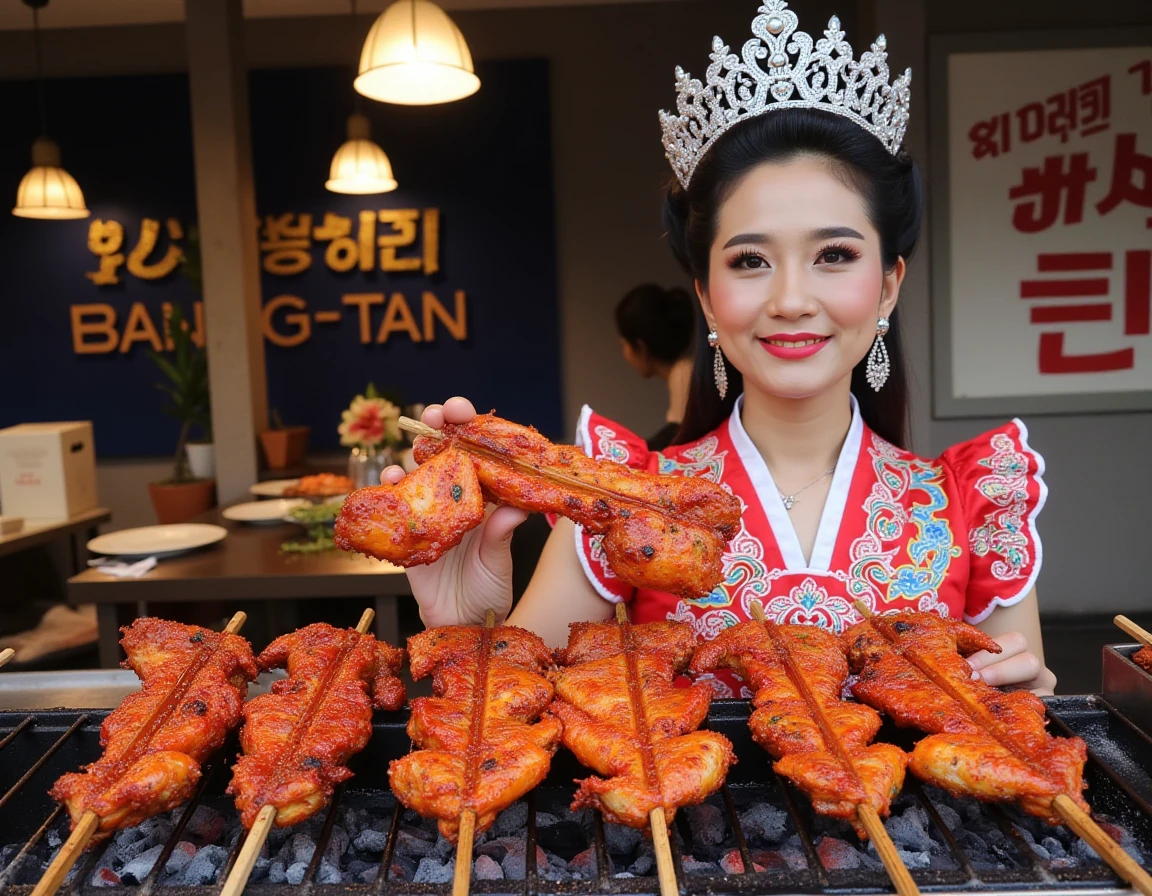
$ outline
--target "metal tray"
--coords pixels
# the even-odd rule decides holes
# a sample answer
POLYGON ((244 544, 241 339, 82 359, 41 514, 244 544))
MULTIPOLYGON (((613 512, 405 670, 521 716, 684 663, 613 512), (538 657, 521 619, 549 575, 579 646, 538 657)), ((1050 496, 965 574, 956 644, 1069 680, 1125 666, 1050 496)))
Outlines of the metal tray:
POLYGON ((1132 661, 1131 656, 1142 646, 1137 644, 1106 646, 1103 651, 1102 664, 1102 697, 1146 733, 1152 736, 1152 676, 1132 661))

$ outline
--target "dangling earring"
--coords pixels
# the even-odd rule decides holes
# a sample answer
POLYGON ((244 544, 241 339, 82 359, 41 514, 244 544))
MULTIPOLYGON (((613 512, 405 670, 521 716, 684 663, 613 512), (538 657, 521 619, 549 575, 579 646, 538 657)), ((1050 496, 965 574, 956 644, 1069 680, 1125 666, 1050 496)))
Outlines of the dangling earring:
POLYGON ((890 324, 886 318, 880 317, 877 323, 877 334, 867 358, 866 369, 866 378, 870 386, 877 392, 883 387, 891 372, 891 366, 889 356, 883 338, 889 332, 890 324))
POLYGON ((723 355, 719 345, 719 337, 716 329, 711 329, 708 334, 707 338, 709 346, 715 349, 713 368, 716 386, 721 400, 725 398, 727 390, 727 375, 723 355))

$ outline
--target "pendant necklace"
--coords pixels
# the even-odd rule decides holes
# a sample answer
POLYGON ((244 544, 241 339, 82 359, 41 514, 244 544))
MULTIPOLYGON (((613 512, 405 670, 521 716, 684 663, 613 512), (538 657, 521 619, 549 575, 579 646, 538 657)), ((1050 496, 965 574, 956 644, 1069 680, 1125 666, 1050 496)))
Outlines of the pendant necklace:
POLYGON ((790 511, 797 502, 797 496, 807 489, 834 473, 836 467, 834 466, 795 492, 789 495, 785 495, 778 490, 779 495, 785 507, 786 511, 790 511))

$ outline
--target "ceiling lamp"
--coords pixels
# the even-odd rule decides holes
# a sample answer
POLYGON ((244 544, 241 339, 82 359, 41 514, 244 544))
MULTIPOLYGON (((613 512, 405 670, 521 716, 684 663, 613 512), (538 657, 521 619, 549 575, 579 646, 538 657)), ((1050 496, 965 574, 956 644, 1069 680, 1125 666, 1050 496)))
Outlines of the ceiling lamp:
POLYGON ((462 34, 446 13, 430 0, 396 0, 375 21, 363 45, 358 74, 353 86, 359 93, 374 100, 405 105, 419 105, 451 102, 468 96, 479 90, 480 82, 473 70, 471 55, 462 34))
POLYGON ((352 194, 378 194, 396 189, 398 185, 394 178, 390 161, 384 151, 370 139, 370 123, 364 115, 356 112, 349 117, 347 124, 347 141, 338 148, 332 160, 329 179, 325 185, 328 190, 339 193, 352 194))
POLYGON ((86 206, 82 192, 74 178, 60 166, 60 154, 58 146, 46 136, 46 121, 43 74, 37 11, 47 5, 48 0, 23 0, 32 9, 42 136, 34 142, 32 149, 33 168, 24 176, 19 186, 13 214, 20 217, 43 219, 74 219, 88 217, 90 213, 86 206))

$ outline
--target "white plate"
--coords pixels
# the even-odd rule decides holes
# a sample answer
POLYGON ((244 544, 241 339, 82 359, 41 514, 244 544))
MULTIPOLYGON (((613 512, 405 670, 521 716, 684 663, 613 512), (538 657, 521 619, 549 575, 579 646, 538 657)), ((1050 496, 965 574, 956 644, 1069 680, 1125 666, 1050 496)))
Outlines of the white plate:
POLYGON ((299 484, 300 478, 295 479, 273 480, 256 483, 250 487, 250 493, 255 496, 260 497, 280 498, 283 494, 284 490, 291 487, 299 484))
POLYGON ((88 542, 86 547, 94 553, 119 556, 167 556, 192 550, 221 541, 227 536, 227 530, 219 526, 206 524, 177 524, 153 526, 122 530, 102 535, 88 542))
POLYGON ((226 519, 238 522, 253 523, 279 523, 294 508, 311 503, 306 500, 298 498, 290 499, 282 498, 278 499, 250 502, 231 506, 223 510, 221 515, 226 519))

